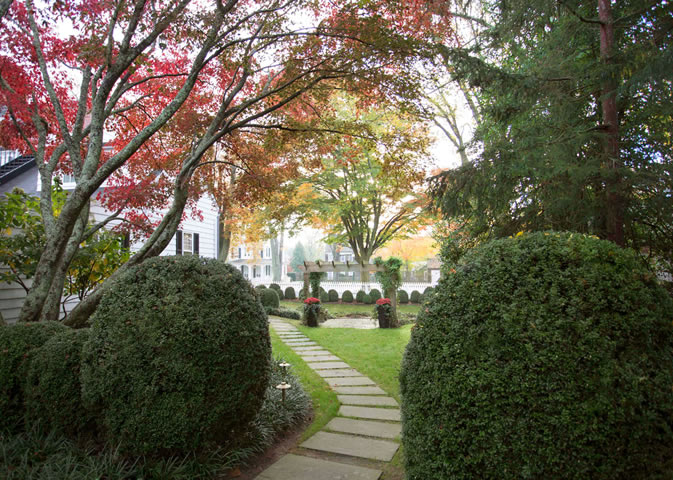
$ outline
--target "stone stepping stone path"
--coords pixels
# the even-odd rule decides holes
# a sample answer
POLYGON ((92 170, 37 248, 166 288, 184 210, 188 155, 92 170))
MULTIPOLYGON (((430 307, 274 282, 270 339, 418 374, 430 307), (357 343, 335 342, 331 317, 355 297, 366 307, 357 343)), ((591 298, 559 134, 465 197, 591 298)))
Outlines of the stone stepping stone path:
POLYGON ((312 341, 291 324, 272 317, 269 322, 283 342, 292 348, 335 392, 341 404, 337 417, 333 418, 324 428, 299 445, 299 452, 305 454, 286 454, 256 477, 262 480, 378 480, 382 473, 381 462, 390 462, 399 448, 399 438, 401 434, 400 412, 398 403, 370 379, 351 367, 337 356, 312 341), (319 452, 326 456, 329 460, 314 457, 319 452))

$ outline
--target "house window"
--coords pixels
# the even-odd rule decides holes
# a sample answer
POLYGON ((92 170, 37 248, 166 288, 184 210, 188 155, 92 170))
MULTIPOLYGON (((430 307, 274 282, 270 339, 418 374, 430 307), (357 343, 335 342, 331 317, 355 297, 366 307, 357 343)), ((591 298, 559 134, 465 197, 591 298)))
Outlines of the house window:
POLYGON ((263 249, 259 251, 260 255, 260 258, 264 258, 264 253, 263 249))
POLYGON ((241 265, 240 269, 245 279, 248 279, 248 267, 245 265, 241 265))
POLYGON ((64 185, 67 184, 72 184, 76 183, 76 181, 74 175, 70 174, 63 174, 62 177, 62 182, 64 185))
POLYGON ((261 267, 257 266, 253 266, 253 278, 257 278, 261 277, 261 267))
POLYGON ((199 234, 190 232, 185 232, 178 230, 176 234, 176 255, 199 255, 199 234))
POLYGON ((271 258, 271 251, 270 247, 267 247, 266 250, 266 258, 271 258))
POLYGON ((265 276, 269 277, 270 275, 271 277, 271 267, 270 265, 266 265, 265 268, 265 276))
POLYGON ((242 258, 242 248, 240 247, 238 247, 238 257, 239 259, 242 258))

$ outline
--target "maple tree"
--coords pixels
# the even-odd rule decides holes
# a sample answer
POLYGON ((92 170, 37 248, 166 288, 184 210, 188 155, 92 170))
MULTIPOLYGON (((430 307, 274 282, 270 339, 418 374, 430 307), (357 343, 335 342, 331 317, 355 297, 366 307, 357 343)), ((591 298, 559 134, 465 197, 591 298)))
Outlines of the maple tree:
MULTIPOLYGON (((347 244, 352 248, 355 260, 362 266, 368 264, 373 254, 394 238, 412 234, 427 218, 425 208, 427 200, 423 192, 427 154, 427 126, 413 116, 381 107, 358 111, 352 98, 340 97, 333 100, 336 104, 334 122, 357 120, 364 127, 360 135, 344 136, 332 142, 327 152, 323 154, 321 164, 311 171, 304 182, 311 186, 313 193, 304 206, 312 223, 320 226, 327 234, 326 242, 347 244)), ((361 279, 366 280, 367 274, 363 269, 361 279)))
MULTIPOLYGON (((5 47, 0 56, 0 94, 7 111, 0 125, 6 148, 15 148, 34 155, 39 169, 42 196, 40 204, 46 235, 46 244, 37 266, 33 284, 24 303, 20 318, 21 322, 53 318, 53 311, 44 308, 50 296, 60 296, 67 268, 86 229, 89 200, 108 182, 109 205, 118 207, 96 229, 120 217, 122 209, 149 201, 166 209, 142 246, 120 270, 130 267, 162 252, 173 236, 189 202, 206 189, 199 177, 207 165, 236 163, 212 156, 213 145, 230 146, 236 144, 235 133, 284 127, 288 118, 312 111, 310 104, 292 111, 309 92, 315 100, 326 96, 334 79, 349 79, 349 88, 394 96, 410 89, 407 81, 397 74, 412 53, 403 34, 409 29, 409 18, 434 18, 430 15, 407 15, 408 3, 364 2, 360 6, 344 2, 279 1, 275 0, 149 1, 71 0, 38 9, 28 0, 14 2, 0 25, 0 40, 5 47), (50 188, 53 177, 70 172, 78 182, 57 218, 51 212, 50 188), (105 133, 115 133, 112 151, 104 151, 105 133)), ((104 290, 105 282, 75 308, 70 317, 74 324, 82 324, 95 308, 104 290)), ((249 181, 258 180, 259 162, 249 169, 249 181)))

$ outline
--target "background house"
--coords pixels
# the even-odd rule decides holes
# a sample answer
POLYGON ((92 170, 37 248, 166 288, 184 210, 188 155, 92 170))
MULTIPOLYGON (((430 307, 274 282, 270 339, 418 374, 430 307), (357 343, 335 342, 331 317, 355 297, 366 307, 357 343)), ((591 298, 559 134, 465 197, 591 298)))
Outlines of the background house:
MULTIPOLYGON (((269 241, 257 242, 251 244, 247 244, 243 241, 235 246, 230 250, 227 262, 235 267, 248 279, 255 285, 260 284, 268 285, 274 283, 273 276, 273 251, 269 241)), ((281 267, 281 277, 280 281, 287 281, 288 265, 284 263, 281 267)))

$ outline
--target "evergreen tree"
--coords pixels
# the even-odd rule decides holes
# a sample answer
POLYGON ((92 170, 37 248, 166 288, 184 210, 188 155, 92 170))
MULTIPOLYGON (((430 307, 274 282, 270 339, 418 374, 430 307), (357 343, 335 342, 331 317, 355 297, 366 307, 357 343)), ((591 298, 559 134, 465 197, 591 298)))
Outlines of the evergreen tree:
POLYGON ((594 234, 633 248, 670 264, 673 247, 672 168, 673 100, 673 27, 667 2, 629 1, 612 4, 608 1, 495 0, 483 2, 482 10, 489 14, 472 22, 480 22, 473 42, 466 48, 438 47, 442 60, 455 79, 477 89, 481 111, 473 148, 479 151, 473 162, 434 178, 434 199, 447 218, 460 221, 469 240, 512 235, 523 230, 571 230, 594 234))
POLYGON ((290 264, 293 273, 295 273, 295 280, 301 280, 301 271, 299 267, 303 265, 304 261, 306 261, 306 255, 305 248, 300 240, 295 246, 292 253, 290 264))

